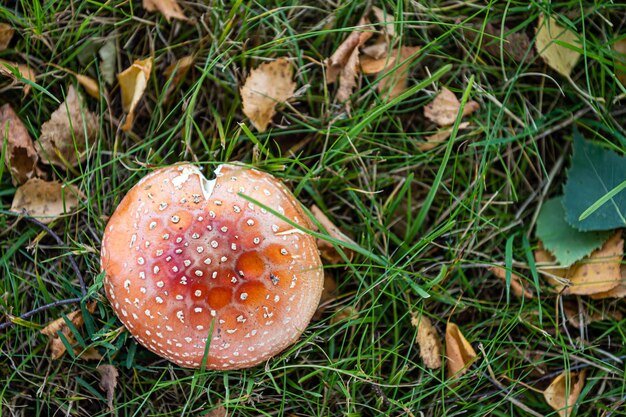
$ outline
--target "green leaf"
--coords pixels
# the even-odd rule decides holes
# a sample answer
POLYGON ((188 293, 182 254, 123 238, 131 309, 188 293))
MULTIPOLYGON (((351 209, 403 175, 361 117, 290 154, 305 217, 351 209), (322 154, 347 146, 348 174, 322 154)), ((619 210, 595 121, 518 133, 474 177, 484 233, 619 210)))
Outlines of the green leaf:
POLYGON ((626 180, 626 158, 589 141, 585 141, 577 130, 574 130, 574 148, 571 166, 568 171, 568 178, 565 186, 563 203, 566 211, 566 221, 575 228, 582 231, 610 230, 626 226, 626 190, 620 189, 620 185, 626 180), (618 190, 609 198, 605 198, 614 188, 618 190), (595 210, 588 210, 592 205, 595 210), (585 217, 580 220, 584 212, 585 217))
POLYGON ((611 232, 606 231, 583 232, 574 228, 565 221, 565 210, 563 206, 563 197, 559 196, 544 203, 537 219, 536 232, 536 237, 542 241, 545 248, 553 253, 560 265, 564 266, 568 266, 588 255, 594 250, 600 247, 610 236, 611 232))

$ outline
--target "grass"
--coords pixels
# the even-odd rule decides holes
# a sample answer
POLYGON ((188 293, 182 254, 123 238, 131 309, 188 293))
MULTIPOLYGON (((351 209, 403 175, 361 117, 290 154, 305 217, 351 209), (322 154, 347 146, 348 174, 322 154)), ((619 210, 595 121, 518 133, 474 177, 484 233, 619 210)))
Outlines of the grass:
MULTIPOLYGON (((624 416, 626 338, 624 320, 604 320, 578 330, 561 322, 563 306, 535 270, 532 259, 534 218, 543 200, 561 192, 570 152, 571 129, 575 124, 587 138, 602 141, 623 152, 626 147, 624 89, 613 76, 611 42, 625 31, 626 9, 615 2, 431 2, 379 2, 395 19, 399 43, 422 46, 420 57, 411 66, 411 91, 391 104, 377 95, 372 78, 361 78, 348 115, 333 99, 335 86, 325 86, 321 62, 333 52, 366 9, 365 2, 210 2, 180 2, 195 24, 167 23, 160 14, 144 12, 139 1, 22 1, 3 2, 0 18, 17 29, 16 38, 0 58, 28 63, 38 72, 37 87, 26 97, 2 80, 0 104, 11 103, 35 139, 74 77, 47 66, 48 62, 100 79, 97 50, 112 38, 118 47, 118 71, 150 55, 155 58, 154 70, 131 133, 119 131, 123 115, 118 88, 112 85, 100 101, 88 99, 89 108, 99 115, 100 129, 89 159, 72 171, 44 166, 51 177, 79 187, 87 197, 77 214, 57 220, 51 226, 66 243, 62 248, 37 227, 8 214, 15 188, 5 168, 0 183, 0 312, 18 315, 50 302, 81 296, 80 287, 67 259, 73 253, 98 304, 82 330, 80 343, 97 348, 105 357, 100 363, 83 361, 70 354, 51 362, 44 337, 38 331, 48 322, 72 311, 72 306, 53 308, 0 333, 0 415, 109 415, 106 394, 99 386, 98 364, 113 364, 120 372, 113 403, 115 415, 205 415, 221 405, 233 416, 406 416, 555 415, 539 391, 564 370, 587 370, 587 381, 578 403, 578 415, 624 416), (127 190, 152 168, 183 160, 210 166, 223 161, 245 161, 282 178, 306 206, 316 204, 359 244, 359 252, 350 263, 327 266, 339 288, 297 343, 263 366, 233 372, 193 371, 178 368, 148 352, 125 333, 102 293, 98 253, 105 223, 127 190), (545 12, 584 35, 584 56, 569 81, 546 67, 536 54, 523 63, 485 52, 478 42, 500 42, 483 33, 486 24, 509 27, 533 37, 536 18, 545 12), (238 90, 250 69, 279 55, 293 58, 300 97, 282 108, 268 133, 246 132, 238 90), (423 367, 410 317, 417 312, 429 315, 441 336, 448 321, 455 322, 480 355, 467 374, 454 383, 441 371, 423 367), (459 131, 454 141, 424 153, 417 144, 434 130, 424 119, 422 109, 440 85, 479 102, 482 108, 471 116, 472 129, 459 131), (538 296, 531 300, 514 298, 486 267, 506 263, 530 282, 538 296), (182 84, 168 90, 161 72, 178 57, 194 54, 196 64, 182 84)), ((624 312, 623 301, 592 302, 582 298, 575 300, 593 310, 624 312)))

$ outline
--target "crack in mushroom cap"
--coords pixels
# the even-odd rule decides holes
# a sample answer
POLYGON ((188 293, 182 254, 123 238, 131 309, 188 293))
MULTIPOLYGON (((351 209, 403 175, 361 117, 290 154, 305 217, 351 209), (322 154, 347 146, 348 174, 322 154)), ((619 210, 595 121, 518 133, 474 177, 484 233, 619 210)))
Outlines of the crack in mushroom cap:
POLYGON ((216 369, 237 369, 253 366, 272 357, 296 341, 308 324, 319 303, 323 282, 321 263, 314 238, 241 196, 245 195, 271 208, 298 225, 311 228, 310 222, 291 193, 273 176, 256 170, 228 164, 221 165, 215 170, 216 178, 208 181, 194 165, 182 164, 155 170, 135 185, 122 200, 106 226, 101 249, 101 268, 105 273, 104 288, 116 314, 137 340, 148 349, 184 367, 199 368, 208 344, 207 368, 216 369))

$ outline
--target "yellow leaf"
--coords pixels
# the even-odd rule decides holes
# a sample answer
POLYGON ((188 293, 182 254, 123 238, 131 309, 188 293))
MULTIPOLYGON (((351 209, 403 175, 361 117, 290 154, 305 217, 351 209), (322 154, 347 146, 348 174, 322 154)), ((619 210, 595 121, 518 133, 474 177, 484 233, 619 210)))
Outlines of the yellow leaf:
POLYGON ((0 51, 1 51, 5 50, 8 46, 12 38, 14 33, 14 29, 9 25, 4 23, 0 23, 0 51))
POLYGON ((442 345, 441 340, 437 332, 430 319, 426 315, 422 314, 413 316, 410 323, 417 328, 417 332, 416 341, 420 349, 420 355, 426 367, 430 369, 439 369, 442 365, 442 345))
POLYGON ((613 288, 607 291, 601 292, 596 293, 591 295, 592 300, 593 299, 618 298, 622 298, 626 297, 626 265, 622 265, 620 269, 621 271, 621 280, 619 284, 613 288))
POLYGON ((143 60, 135 60, 131 66, 117 75, 122 97, 122 105, 123 109, 127 114, 126 120, 122 127, 122 131, 127 131, 132 128, 134 120, 136 108, 146 89, 151 73, 153 62, 153 58, 147 58, 143 60))
POLYGON ((573 407, 577 400, 584 386, 585 380, 585 370, 577 373, 564 372, 555 378, 549 386, 544 392, 544 397, 547 403, 558 413, 560 417, 572 416, 573 407))
MULTIPOLYGON (((520 298, 531 299, 533 298, 533 294, 531 290, 524 284, 522 280, 517 274, 511 273, 510 280, 510 288, 514 295, 520 298)), ((488 269, 499 279, 506 283, 506 269, 502 267, 498 266, 494 266, 488 269)))
POLYGON ((146 11, 151 12, 158 11, 165 17, 168 22, 173 18, 184 21, 189 21, 189 18, 185 16, 181 8, 178 4, 176 0, 143 0, 143 7, 146 11))
POLYGON ((64 185, 59 182, 55 181, 48 182, 37 178, 31 178, 17 189, 10 210, 14 212, 21 213, 25 211, 28 215, 36 218, 42 223, 47 224, 60 217, 69 213, 78 206, 79 200, 84 198, 84 195, 75 187, 71 185, 64 185))
POLYGON ((614 60, 615 74, 619 81, 626 87, 626 37, 617 41, 613 44, 612 48, 615 54, 614 60))
POLYGON ((114 403, 115 389, 117 385, 118 376, 119 374, 117 368, 112 365, 104 364, 106 365, 101 365, 96 368, 100 375, 100 386, 106 393, 108 406, 110 412, 114 412, 114 403))
POLYGON ((183 57, 176 61, 172 63, 167 67, 163 73, 166 78, 171 78, 173 73, 174 75, 172 82, 173 85, 178 85, 185 77, 189 70, 192 66, 194 62, 193 56, 189 55, 183 57))
POLYGON ((8 103, 0 107, 0 149, 6 149, 5 158, 5 162, 10 171, 14 184, 22 183, 31 178, 42 175, 39 170, 37 164, 39 158, 34 146, 32 139, 28 131, 10 105, 8 103), (7 142, 5 147, 4 141, 6 137, 7 142))
MULTIPOLYGON (((61 317, 47 324, 45 328, 41 330, 41 333, 48 336, 50 349, 51 359, 55 360, 61 357, 66 351, 65 345, 59 336, 59 332, 62 333, 70 344, 74 343, 74 338, 71 331, 66 322, 64 317, 61 317)), ((66 315, 67 319, 73 324, 76 329, 80 329, 84 323, 84 318, 80 309, 66 315)), ((88 311, 92 313, 95 309, 96 304, 95 301, 88 304, 87 307, 88 311)))
POLYGON ((565 28, 557 23, 556 19, 550 17, 546 20, 543 14, 539 16, 536 29, 536 41, 535 45, 538 53, 546 63, 550 67, 562 75, 566 77, 570 76, 580 57, 580 53, 564 46, 559 45, 555 41, 578 48, 582 48, 577 34, 565 28))
MULTIPOLYGON (((424 107, 424 116, 440 126, 448 126, 453 124, 456 119, 460 109, 461 103, 449 89, 443 87, 432 102, 431 102, 424 107)), ((464 106, 462 115, 465 116, 469 115, 479 109, 479 105, 477 102, 469 100, 464 106)))
POLYGON ((89 95, 94 98, 100 99, 100 90, 98 82, 94 79, 88 76, 83 75, 79 74, 74 74, 77 80, 89 95))
POLYGON ((31 85, 22 81, 22 79, 30 81, 34 83, 36 80, 36 73, 30 67, 26 65, 8 61, 0 59, 0 74, 10 77, 15 82, 21 82, 24 84, 23 89, 24 96, 28 95, 31 89, 31 85), (14 73, 17 69, 17 75, 14 73))
POLYGON ((37 147, 42 163, 51 164, 64 168, 77 165, 87 157, 87 143, 92 144, 98 130, 98 124, 96 116, 86 108, 82 95, 71 85, 70 85, 64 102, 52 114, 50 120, 42 124, 40 138, 41 147, 37 147))
POLYGON ((458 378, 467 372, 469 366, 477 356, 476 352, 461 332, 456 324, 450 322, 447 324, 445 337, 446 345, 446 365, 448 378, 458 378))
POLYGON ((251 72, 247 78, 244 85, 240 90, 243 104, 243 112, 251 121, 259 132, 264 132, 275 114, 275 106, 279 103, 284 102, 294 94, 296 83, 292 81, 293 73, 293 68, 285 56, 274 61, 262 64, 251 72))

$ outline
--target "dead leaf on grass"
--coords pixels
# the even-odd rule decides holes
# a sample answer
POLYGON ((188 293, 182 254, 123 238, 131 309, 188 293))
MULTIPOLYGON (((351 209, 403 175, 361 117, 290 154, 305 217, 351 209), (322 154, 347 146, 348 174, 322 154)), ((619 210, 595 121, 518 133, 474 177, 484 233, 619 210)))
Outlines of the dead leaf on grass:
POLYGON ((110 413, 114 411, 114 404, 115 390, 117 383, 119 373, 115 366, 106 364, 105 365, 101 365, 96 368, 100 375, 100 387, 105 391, 107 398, 107 402, 110 413))
POLYGON ((271 62, 263 63, 249 74, 243 86, 240 90, 243 104, 243 112, 248 117, 259 132, 264 132, 271 121, 276 112, 275 108, 278 103, 284 102, 294 95, 296 84, 293 80, 293 68, 289 61, 286 57, 281 57, 271 62))
POLYGON ((357 24, 357 26, 343 42, 339 46, 331 56, 325 61, 326 75, 326 82, 330 84, 336 81, 343 68, 348 62, 354 51, 358 49, 358 47, 364 44, 373 34, 372 28, 368 19, 366 18, 361 18, 357 24))
POLYGON ((36 165, 39 158, 31 138, 28 131, 10 105, 8 103, 0 107, 0 149, 6 149, 5 158, 5 162, 10 171, 14 185, 23 183, 29 179, 43 174, 36 165), (4 142, 5 138, 7 141, 5 148, 4 142))
POLYGON ((379 58, 374 58, 365 54, 361 58, 361 71, 367 75, 378 75, 382 78, 377 82, 377 89, 388 101, 398 96, 407 89, 411 63, 416 59, 421 48, 417 46, 403 46, 401 47, 392 49, 389 54, 379 58))
POLYGON ((5 23, 0 23, 0 51, 1 51, 5 50, 8 46, 12 38, 14 33, 14 29, 9 25, 5 23))
POLYGON ((102 78, 107 85, 112 85, 115 80, 116 67, 117 55, 117 50, 116 43, 114 39, 110 39, 102 46, 98 52, 100 59, 99 67, 102 78))
POLYGON ((448 378, 457 378, 466 373, 470 364, 474 361, 477 355, 471 344, 466 339, 456 324, 450 322, 447 324, 445 337, 446 347, 446 364, 448 378))
MULTIPOLYGON (((330 237, 349 244, 356 245, 356 243, 331 222, 325 214, 314 204, 310 209, 313 215, 327 232, 330 237)), ((320 256, 331 264, 337 264, 346 262, 335 248, 332 243, 322 239, 317 239, 318 248, 320 252, 320 256)), ((354 252, 351 250, 346 248, 342 248, 344 253, 350 261, 354 258, 354 252)))
POLYGON ((174 18, 183 21, 189 21, 190 19, 185 16, 182 9, 176 0, 144 0, 142 5, 145 10, 149 12, 153 12, 157 11, 161 13, 166 19, 168 23, 174 18))
POLYGON ((395 32, 395 21, 394 16, 375 6, 371 8, 377 22, 380 24, 373 27, 377 29, 382 29, 382 33, 380 33, 372 44, 363 46, 361 50, 362 54, 377 59, 384 57, 390 49, 395 32))
MULTIPOLYGON (((450 137, 452 133, 453 129, 452 127, 443 127, 438 130, 435 134, 426 136, 426 142, 421 142, 417 144, 419 150, 426 151, 433 149, 438 146, 447 142, 450 137)), ((458 130, 470 128, 470 122, 461 122, 458 127, 458 130)))
POLYGON ((52 181, 48 182, 37 178, 31 178, 17 189, 12 202, 11 211, 18 213, 26 212, 27 215, 37 218, 40 222, 47 224, 60 217, 69 213, 79 205, 79 201, 85 197, 74 185, 64 185, 56 181, 52 181))
MULTIPOLYGON (((496 58, 501 58, 501 51, 503 57, 518 63, 532 63, 535 57, 535 52, 530 47, 530 40, 524 31, 510 33, 511 29, 504 25, 502 32, 501 27, 487 23, 484 28, 484 34, 480 48, 496 58), (502 35, 508 33, 508 35, 502 35)), ((470 41, 474 41, 480 34, 479 30, 483 30, 481 26, 473 30, 465 30, 464 34, 470 41)))
POLYGON ((86 108, 83 98, 71 84, 65 100, 52 114, 50 120, 42 124, 40 138, 41 148, 37 149, 43 163, 55 165, 64 168, 75 166, 87 158, 87 143, 93 143, 98 129, 98 124, 96 116, 86 108))
POLYGON ((614 71, 616 76, 622 85, 626 86, 626 37, 613 43, 612 48, 615 54, 614 57, 614 71))
POLYGON ((62 71, 75 76, 80 85, 84 88, 88 95, 99 100, 100 96, 100 88, 98 82, 94 79, 88 76, 79 74, 67 68, 62 67, 57 65, 53 63, 47 64, 62 71))
POLYGON ((569 77, 577 63, 581 55, 580 53, 560 44, 569 45, 580 49, 582 47, 577 34, 566 28, 558 24, 556 19, 549 17, 546 20, 543 14, 539 16, 536 29, 536 42, 535 44, 537 51, 546 64, 565 77, 569 77))
POLYGON ((442 346, 441 339, 430 319, 425 314, 412 314, 411 323, 414 327, 417 327, 417 332, 416 341, 420 349, 420 356, 423 361, 425 366, 430 369, 439 369, 442 365, 442 346))
POLYGON ((544 397, 547 403, 558 413, 560 417, 566 417, 573 414, 573 408, 585 384, 585 370, 576 373, 564 372, 555 378, 544 392, 544 397))
POLYGON ((615 287, 607 291, 595 293, 590 296, 593 299, 618 298, 626 298, 626 265, 622 265, 620 269, 621 273, 621 280, 619 284, 615 287))
MULTIPOLYGON (((74 337, 63 316, 47 324, 45 328, 40 331, 44 335, 48 336, 49 340, 50 352, 51 359, 55 360, 61 357, 66 352, 66 348, 59 333, 63 334, 66 340, 71 344, 75 341, 74 337)), ((82 310, 78 309, 66 315, 67 319, 73 324, 76 329, 80 329, 84 323, 84 319, 82 314, 82 310)), ((87 309, 91 314, 95 310, 96 302, 94 301, 87 304, 87 309)))
POLYGON ((36 79, 36 72, 27 65, 21 64, 0 59, 0 74, 8 77, 12 79, 14 83, 23 83, 23 97, 27 96, 30 91, 31 87, 29 83, 22 81, 25 80, 35 83, 36 79))
POLYGON ((176 61, 171 63, 163 72, 164 76, 168 79, 173 76, 171 84, 174 86, 180 84, 182 80, 184 80, 188 72, 194 63, 194 58, 192 55, 188 55, 181 58, 176 61))
POLYGON ((79 347, 75 347, 74 350, 75 355, 78 359, 86 361, 95 360, 95 361, 100 360, 103 358, 99 351, 93 347, 88 347, 87 349, 83 349, 79 347))
POLYGON ((127 114, 125 122, 121 128, 124 132, 131 129, 134 122, 135 112, 136 108, 146 89, 148 81, 150 77, 153 63, 152 57, 141 60, 135 60, 131 66, 117 75, 122 97, 122 105, 123 109, 127 114))
POLYGON ((335 314, 331 317, 330 324, 336 324, 345 321, 355 319, 359 316, 359 312, 356 307, 350 306, 344 307, 338 307, 335 314))
POLYGON ((218 405, 206 414, 202 414, 201 417, 227 417, 227 412, 226 408, 222 405, 218 405))
MULTIPOLYGON (((444 86, 432 102, 431 102, 424 107, 424 116, 435 123, 440 126, 448 126, 454 123, 460 110, 461 104, 456 95, 444 86)), ((480 106, 477 102, 470 100, 465 105, 463 109, 462 116, 467 116, 478 110, 480 106)))
MULTIPOLYGON (((531 299, 533 298, 533 293, 517 274, 511 272, 510 281, 510 288, 514 295, 520 298, 531 299)), ((500 266, 494 266, 489 269, 494 275, 505 283, 506 283, 506 269, 500 266)))

